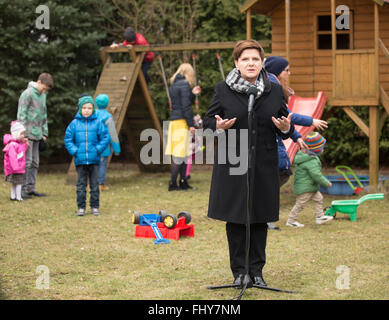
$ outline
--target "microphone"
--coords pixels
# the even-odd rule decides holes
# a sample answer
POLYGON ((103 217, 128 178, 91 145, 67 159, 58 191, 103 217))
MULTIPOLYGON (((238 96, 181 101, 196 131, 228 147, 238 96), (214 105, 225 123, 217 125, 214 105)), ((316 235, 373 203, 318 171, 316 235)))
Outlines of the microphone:
POLYGON ((249 94, 248 110, 249 114, 251 112, 254 104, 255 98, 258 92, 258 89, 254 87, 250 86, 247 92, 248 96, 249 94))

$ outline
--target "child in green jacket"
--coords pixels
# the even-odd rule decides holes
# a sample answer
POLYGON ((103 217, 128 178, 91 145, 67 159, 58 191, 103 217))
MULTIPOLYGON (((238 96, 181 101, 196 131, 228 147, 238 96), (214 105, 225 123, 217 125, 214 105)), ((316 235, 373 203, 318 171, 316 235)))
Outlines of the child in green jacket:
POLYGON ((294 192, 297 196, 296 203, 289 215, 286 225, 292 227, 303 227, 305 226, 297 221, 299 213, 303 210, 307 203, 312 199, 314 204, 314 210, 316 218, 316 224, 321 224, 329 221, 333 219, 333 217, 324 215, 322 206, 323 202, 323 197, 319 190, 320 186, 326 187, 330 187, 333 185, 321 174, 321 162, 319 156, 323 151, 326 141, 318 132, 311 132, 304 140, 309 149, 305 149, 297 153, 294 159, 295 170, 294 177, 294 192))
POLYGON ((17 116, 17 120, 25 126, 25 136, 28 140, 29 148, 27 149, 25 154, 26 158, 25 175, 22 190, 22 199, 28 199, 34 196, 40 197, 46 195, 43 193, 39 193, 35 188, 39 165, 39 148, 41 139, 45 143, 48 136, 47 109, 46 106, 46 94, 53 86, 53 79, 51 74, 47 73, 41 73, 36 82, 31 81, 28 85, 28 89, 24 90, 19 99, 17 116))

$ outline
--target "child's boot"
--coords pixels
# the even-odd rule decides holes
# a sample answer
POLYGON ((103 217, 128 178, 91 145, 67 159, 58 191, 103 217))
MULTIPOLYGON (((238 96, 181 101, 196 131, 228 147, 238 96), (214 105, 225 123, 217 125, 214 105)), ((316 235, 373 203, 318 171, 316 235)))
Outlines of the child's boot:
POLYGON ((304 224, 302 224, 297 221, 292 221, 288 220, 286 223, 286 226, 297 228, 305 227, 304 226, 304 224))
POLYGON ((83 208, 79 208, 76 214, 78 216, 84 216, 85 214, 85 209, 83 208))
POLYGON ((322 224, 327 222, 331 220, 333 220, 333 216, 329 216, 323 215, 320 217, 316 218, 316 224, 322 224))
POLYGON ((169 181, 168 191, 175 191, 179 189, 177 185, 177 182, 169 181))
POLYGON ((188 184, 187 179, 181 179, 179 183, 179 188, 182 190, 186 190, 190 189, 194 190, 197 189, 193 187, 188 184))
POLYGON ((100 192, 109 190, 109 187, 105 186, 104 184, 100 184, 99 187, 100 192))

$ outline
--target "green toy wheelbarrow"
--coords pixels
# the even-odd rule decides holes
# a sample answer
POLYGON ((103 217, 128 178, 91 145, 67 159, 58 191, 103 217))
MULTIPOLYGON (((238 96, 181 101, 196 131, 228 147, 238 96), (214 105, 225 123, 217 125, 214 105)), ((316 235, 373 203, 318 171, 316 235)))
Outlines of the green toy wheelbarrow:
POLYGON ((357 207, 365 201, 368 200, 375 200, 384 199, 384 194, 382 193, 378 193, 380 194, 368 194, 364 196, 357 200, 336 200, 332 201, 331 206, 325 209, 325 215, 329 216, 333 216, 335 219, 336 213, 337 212, 351 215, 350 216, 350 221, 356 221, 357 219, 357 207))

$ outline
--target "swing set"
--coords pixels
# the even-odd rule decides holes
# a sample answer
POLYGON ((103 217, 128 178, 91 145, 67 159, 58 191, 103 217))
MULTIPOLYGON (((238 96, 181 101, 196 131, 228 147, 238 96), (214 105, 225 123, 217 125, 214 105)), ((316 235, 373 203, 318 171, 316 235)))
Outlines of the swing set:
MULTIPOLYGON (((163 64, 162 57, 158 54, 159 65, 160 63, 161 72, 166 93, 168 98, 169 110, 172 111, 172 104, 167 81, 166 76, 165 69, 163 64)), ((192 164, 193 157, 195 153, 200 150, 196 150, 196 143, 194 135, 191 134, 190 141, 191 139, 191 143, 192 154, 188 157, 187 162, 186 176, 189 180, 190 176, 190 172, 192 164)), ((217 60, 222 79, 225 80, 224 69, 223 71, 222 60, 219 52, 217 52, 216 55, 217 60)), ((194 86, 198 85, 197 79, 196 62, 196 56, 193 52, 192 57, 192 63, 194 71, 194 86)), ((199 116, 199 105, 198 94, 195 97, 195 108, 197 116, 199 116)))
MULTIPOLYGON (((143 164, 140 158, 140 152, 142 148, 147 142, 140 140, 140 135, 143 130, 147 128, 153 128, 158 131, 161 141, 161 145, 163 145, 162 139, 163 135, 160 121, 157 115, 146 81, 141 69, 143 59, 147 51, 161 52, 176 51, 219 50, 234 48, 235 42, 225 42, 190 43, 161 45, 135 46, 123 46, 115 48, 103 47, 100 50, 100 56, 103 66, 95 92, 94 97, 104 92, 110 96, 110 104, 106 110, 112 114, 115 124, 117 132, 123 132, 126 142, 123 148, 127 147, 134 157, 139 169, 144 172, 170 171, 169 166, 162 164, 143 164), (127 56, 130 60, 126 62, 115 62, 113 58, 119 54, 127 56)), ((73 159, 68 170, 66 184, 74 184, 77 177, 73 159)), ((165 87, 169 102, 169 107, 171 110, 171 102, 168 91, 166 76, 163 71, 163 76, 165 87)), ((270 41, 262 41, 265 47, 270 45, 270 41)), ((195 68, 196 56, 192 55, 193 62, 195 68)), ((161 68, 163 69, 162 58, 159 58, 161 68)), ((195 107, 198 112, 198 100, 195 107)), ((109 157, 108 164, 112 158, 109 157)), ((161 159, 163 157, 161 149, 161 159)))
MULTIPOLYGON (((162 76, 167 96, 169 105, 169 110, 171 111, 172 110, 171 97, 170 99, 169 89, 166 77, 164 66, 162 61, 162 57, 158 54, 158 58, 160 66, 162 76)), ((194 71, 194 86, 198 85, 197 79, 196 62, 196 55, 192 53, 192 63, 194 71)), ((223 81, 225 80, 224 69, 223 71, 222 61, 219 51, 218 53, 217 51, 216 56, 218 62, 219 68, 223 81)), ((196 94, 195 103, 196 113, 200 112, 199 111, 199 104, 198 97, 196 94)))
MULTIPOLYGON (((134 157, 141 172, 153 172, 170 171, 170 166, 163 164, 143 164, 140 158, 140 151, 147 141, 141 141, 140 136, 143 129, 154 128, 159 132, 161 146, 163 143, 163 132, 144 76, 141 70, 142 61, 147 51, 161 52, 176 51, 192 51, 217 50, 216 56, 222 80, 226 80, 219 50, 234 48, 236 42, 209 42, 207 43, 189 43, 164 45, 130 46, 113 48, 107 47, 100 48, 100 55, 103 66, 94 96, 105 93, 110 95, 110 104, 107 109, 113 116, 117 132, 124 133, 125 140, 124 149, 128 148, 134 157), (124 62, 115 62, 113 57, 119 54, 128 55, 130 61, 124 62)), ((166 75, 161 56, 159 54, 158 59, 167 96, 170 111, 172 107, 166 75)), ((74 184, 77 177, 73 159, 68 170, 66 184, 74 184)), ((195 85, 197 85, 196 64, 196 56, 193 52, 192 57, 193 66, 195 73, 195 85)), ((269 49, 271 41, 265 40, 260 42, 264 49, 269 49)), ((198 97, 195 102, 195 111, 199 111, 198 97)), ((163 154, 162 147, 160 155, 162 160, 163 154)), ((108 158, 108 164, 112 158, 108 158)))

